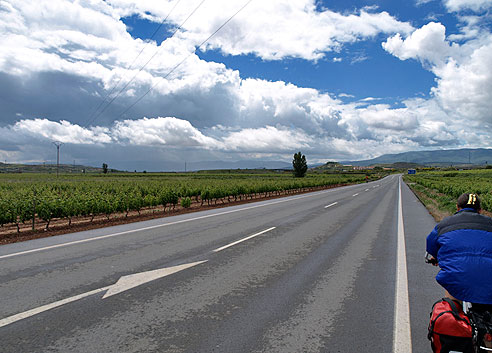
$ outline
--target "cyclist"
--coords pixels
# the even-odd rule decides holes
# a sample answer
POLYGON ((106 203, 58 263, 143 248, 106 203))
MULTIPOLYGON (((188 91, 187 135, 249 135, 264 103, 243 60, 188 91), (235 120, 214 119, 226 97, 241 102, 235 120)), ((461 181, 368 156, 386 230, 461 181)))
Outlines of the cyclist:
POLYGON ((476 194, 464 193, 457 200, 457 212, 452 216, 446 218, 438 224, 427 237, 427 260, 441 269, 436 277, 437 282, 445 289, 445 296, 454 299, 488 306, 492 305, 492 218, 480 214, 481 210, 480 200, 476 194))
MULTIPOLYGON (((481 215, 480 199, 474 194, 464 193, 457 200, 457 212, 452 216, 445 219, 438 224, 427 237, 427 250, 426 261, 442 268, 436 277, 437 282, 445 289, 445 297, 461 302, 472 324, 473 336, 472 340, 474 348, 463 342, 459 344, 460 349, 473 352, 492 351, 492 218, 481 215)), ((430 335, 433 351, 438 351, 442 348, 434 346, 434 337, 430 335)), ((448 348, 453 347, 458 341, 448 341, 448 348)))

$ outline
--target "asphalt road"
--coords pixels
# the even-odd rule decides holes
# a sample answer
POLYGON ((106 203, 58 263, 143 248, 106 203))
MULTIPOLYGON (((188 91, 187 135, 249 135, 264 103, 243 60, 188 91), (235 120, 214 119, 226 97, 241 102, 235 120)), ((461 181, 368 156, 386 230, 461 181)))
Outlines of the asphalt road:
POLYGON ((389 176, 381 181, 249 204, 8 245, 0 247, 0 352, 379 352, 431 352, 426 336, 430 307, 443 293, 434 280, 437 270, 423 261, 425 238, 436 223, 404 183, 400 185, 398 176, 389 176), (403 239, 406 250, 402 253, 397 241, 403 239), (404 223, 399 232, 399 219, 404 223))

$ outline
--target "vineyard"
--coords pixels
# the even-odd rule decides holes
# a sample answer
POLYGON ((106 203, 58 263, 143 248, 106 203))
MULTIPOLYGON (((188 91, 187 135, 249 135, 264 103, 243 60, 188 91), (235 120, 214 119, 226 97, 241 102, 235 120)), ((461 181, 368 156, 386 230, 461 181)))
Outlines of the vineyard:
POLYGON ((475 193, 480 196, 482 209, 488 212, 492 212, 492 170, 488 169, 480 170, 454 171, 442 171, 420 172, 415 175, 406 175, 405 180, 414 190, 422 196, 421 199, 428 207, 429 202, 433 202, 440 210, 445 211, 450 214, 456 211, 456 202, 458 197, 463 193, 475 193))
POLYGON ((116 217, 127 217, 130 212, 150 211, 164 214, 169 213, 178 208, 218 205, 256 198, 276 196, 330 186, 363 182, 366 174, 327 174, 309 175, 304 178, 293 178, 290 173, 258 173, 254 174, 234 173, 186 173, 138 174, 123 173, 106 175, 97 174, 91 175, 60 175, 58 178, 49 174, 0 174, 0 224, 2 228, 9 227, 20 233, 21 225, 32 224, 32 230, 41 223, 47 231, 54 220, 65 220, 69 226, 74 218, 87 217, 91 223, 94 218, 103 215, 108 219, 116 217))

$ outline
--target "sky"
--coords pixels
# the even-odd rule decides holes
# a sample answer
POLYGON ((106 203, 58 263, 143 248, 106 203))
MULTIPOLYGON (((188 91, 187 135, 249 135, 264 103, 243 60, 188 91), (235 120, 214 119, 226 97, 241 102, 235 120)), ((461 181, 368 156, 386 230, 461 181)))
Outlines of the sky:
POLYGON ((119 170, 176 171, 219 166, 218 161, 241 167, 273 161, 291 163, 294 152, 302 151, 310 165, 332 161, 370 159, 387 153, 460 148, 492 148, 492 0, 294 0, 36 0, 0 0, 0 161, 10 163, 56 163, 56 148, 53 142, 61 142, 60 163, 100 166, 104 163, 119 170))

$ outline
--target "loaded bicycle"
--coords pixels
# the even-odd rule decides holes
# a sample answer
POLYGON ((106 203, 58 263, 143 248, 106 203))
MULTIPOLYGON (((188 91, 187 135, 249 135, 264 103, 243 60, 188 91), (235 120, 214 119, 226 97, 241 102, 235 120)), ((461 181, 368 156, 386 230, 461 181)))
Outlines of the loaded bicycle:
MULTIPOLYGON (((434 353, 479 353, 492 352, 492 305, 472 303, 464 301, 460 301, 454 298, 445 297, 433 304, 428 331, 428 336, 434 353)), ((426 262, 438 266, 437 260, 428 253, 426 257, 426 262)))

